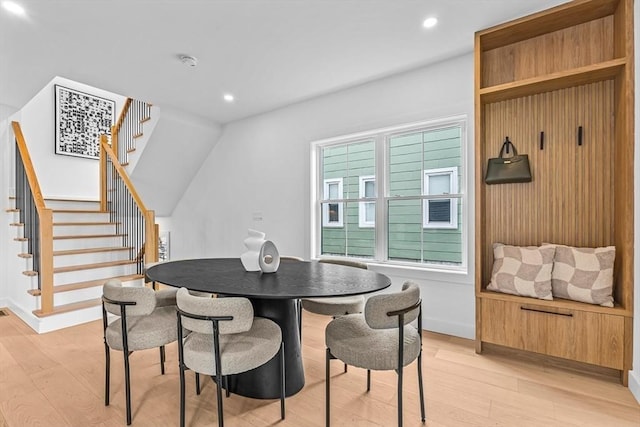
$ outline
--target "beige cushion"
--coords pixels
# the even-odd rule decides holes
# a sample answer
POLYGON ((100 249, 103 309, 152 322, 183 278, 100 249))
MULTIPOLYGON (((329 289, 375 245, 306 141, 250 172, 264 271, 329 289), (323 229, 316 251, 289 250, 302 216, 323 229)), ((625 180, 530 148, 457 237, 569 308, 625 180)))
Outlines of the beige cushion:
MULTIPOLYGON (((130 316, 128 312, 129 307, 127 307, 127 325, 128 349, 132 351, 148 349, 162 346, 177 340, 176 313, 176 307, 174 306, 156 308, 150 315, 130 316)), ((106 334, 107 343, 110 348, 123 351, 122 330, 121 317, 113 322, 107 327, 106 334)))
POLYGON ((499 243, 494 243, 494 261, 491 281, 487 289, 505 293, 548 300, 552 300, 551 283, 551 275, 555 250, 554 245, 544 245, 540 247, 526 247, 510 246, 499 243))
POLYGON ((552 275, 552 281, 553 295, 556 297, 609 307, 613 307, 613 269, 615 257, 615 246, 592 248, 580 248, 557 245, 556 248, 554 265, 552 275))
POLYGON ((347 314, 360 313, 363 311, 365 301, 363 296, 358 295, 356 296, 335 297, 325 298, 307 298, 302 300, 302 307, 306 310, 318 314, 332 316, 339 316, 347 314))
MULTIPOLYGON (((236 334, 226 334, 220 335, 220 344, 222 375, 226 375, 244 372, 260 366, 272 359, 279 351, 282 340, 281 330, 278 325, 268 319, 255 317, 249 331, 236 334)), ((213 335, 193 332, 184 339, 184 364, 193 371, 207 375, 215 375, 216 371, 213 342, 213 335)))
MULTIPOLYGON (((374 370, 392 370, 398 367, 398 327, 391 329, 373 329, 368 326, 363 314, 352 314, 339 317, 330 322, 325 331, 325 337, 326 345, 334 356, 348 365, 374 370)), ((404 357, 403 366, 407 365, 418 357, 420 350, 420 337, 416 328, 407 324, 404 328, 404 357)))

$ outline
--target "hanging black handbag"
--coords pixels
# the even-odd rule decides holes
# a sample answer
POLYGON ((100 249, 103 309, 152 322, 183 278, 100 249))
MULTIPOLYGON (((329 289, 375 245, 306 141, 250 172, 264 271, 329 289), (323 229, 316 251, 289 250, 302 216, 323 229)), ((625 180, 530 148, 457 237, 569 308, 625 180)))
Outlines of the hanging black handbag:
POLYGON ((521 182, 532 182, 532 177, 528 157, 526 154, 518 155, 517 150, 507 136, 503 144, 498 158, 489 158, 485 179, 486 184, 520 183, 521 182), (503 157, 504 153, 509 151, 509 145, 513 150, 513 157, 503 157))

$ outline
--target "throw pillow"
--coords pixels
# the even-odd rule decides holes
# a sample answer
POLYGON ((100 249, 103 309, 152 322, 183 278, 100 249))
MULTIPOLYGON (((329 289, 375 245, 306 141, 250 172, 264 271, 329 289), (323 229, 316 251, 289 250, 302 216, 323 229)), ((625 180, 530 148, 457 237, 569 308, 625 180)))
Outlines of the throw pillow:
POLYGON ((555 250, 554 246, 550 245, 538 247, 526 247, 510 246, 499 243, 494 243, 494 262, 491 281, 487 289, 510 294, 531 297, 548 300, 552 300, 551 275, 555 250))
POLYGON ((615 246, 592 248, 580 248, 557 245, 552 276, 552 290, 555 297, 567 299, 609 307, 613 307, 613 269, 615 257, 615 246))

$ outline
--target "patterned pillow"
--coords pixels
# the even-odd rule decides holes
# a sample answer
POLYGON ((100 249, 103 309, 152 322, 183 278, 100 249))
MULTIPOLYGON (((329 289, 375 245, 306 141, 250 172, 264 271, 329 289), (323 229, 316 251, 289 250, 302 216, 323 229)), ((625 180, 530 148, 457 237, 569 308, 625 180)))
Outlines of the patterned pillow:
POLYGON ((615 246, 595 248, 579 248, 557 245, 552 276, 552 290, 555 297, 567 299, 609 307, 613 307, 613 270, 615 255, 615 246))
POLYGON ((499 243, 494 243, 494 262, 491 281, 487 289, 505 293, 548 300, 552 300, 551 281, 551 275, 555 250, 554 246, 550 245, 538 247, 526 247, 510 246, 499 243))

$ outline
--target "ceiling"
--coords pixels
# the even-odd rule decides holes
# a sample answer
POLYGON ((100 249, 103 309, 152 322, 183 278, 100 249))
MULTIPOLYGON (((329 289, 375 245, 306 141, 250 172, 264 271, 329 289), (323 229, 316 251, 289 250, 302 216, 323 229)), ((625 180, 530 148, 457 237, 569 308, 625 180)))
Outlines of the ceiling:
POLYGON ((562 3, 558 0, 170 0, 14 0, 26 9, 26 17, 17 17, 0 8, 0 103, 20 108, 56 75, 117 93, 196 114, 222 124, 397 73, 413 69, 473 50, 474 31, 562 3), (177 59, 182 53, 198 57, 198 66, 190 69, 177 59), (434 29, 424 29, 421 24, 427 16, 436 16, 440 22, 434 29), (223 93, 232 93, 236 100, 229 104, 222 99, 223 93))

